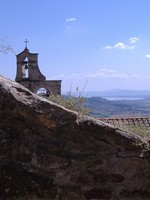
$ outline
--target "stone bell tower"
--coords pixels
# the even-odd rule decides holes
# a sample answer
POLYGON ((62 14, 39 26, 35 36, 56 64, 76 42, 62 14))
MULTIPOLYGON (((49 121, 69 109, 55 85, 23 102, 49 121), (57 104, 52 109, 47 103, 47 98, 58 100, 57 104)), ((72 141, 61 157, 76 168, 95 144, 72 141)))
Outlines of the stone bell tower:
POLYGON ((21 84, 30 90, 35 93, 41 88, 44 88, 47 92, 47 94, 61 94, 61 80, 46 80, 46 78, 40 71, 38 64, 38 54, 36 53, 30 53, 28 48, 27 47, 27 41, 28 43, 27 39, 25 42, 26 44, 25 48, 22 52, 17 55, 16 54, 17 64, 16 82, 20 83, 21 84))

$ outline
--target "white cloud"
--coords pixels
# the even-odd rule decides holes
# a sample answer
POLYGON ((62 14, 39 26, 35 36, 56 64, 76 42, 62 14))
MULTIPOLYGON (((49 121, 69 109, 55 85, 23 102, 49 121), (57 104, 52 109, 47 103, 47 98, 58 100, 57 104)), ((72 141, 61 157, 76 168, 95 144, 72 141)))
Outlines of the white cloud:
POLYGON ((133 37, 129 39, 129 41, 131 44, 135 44, 139 39, 138 37, 133 37))
POLYGON ((84 76, 88 77, 95 78, 101 77, 106 78, 115 78, 113 77, 118 78, 128 78, 128 76, 126 74, 122 73, 119 72, 119 71, 111 69, 104 68, 102 69, 97 72, 93 74, 88 74, 84 76))
POLYGON ((76 21, 76 18, 74 17, 70 17, 72 18, 66 18, 66 22, 71 22, 76 21))
POLYGON ((139 75, 135 74, 131 75, 131 78, 140 78, 139 75))
POLYGON ((123 49, 131 49, 136 48, 134 46, 130 46, 126 45, 123 43, 120 42, 116 44, 115 43, 114 48, 123 49))
POLYGON ((106 46, 102 48, 104 49, 110 49, 114 48, 110 45, 106 45, 106 46))
POLYGON ((122 49, 126 49, 127 47, 128 46, 123 43, 120 42, 116 44, 115 43, 114 48, 122 49))
POLYGON ((132 37, 129 39, 129 43, 128 44, 122 43, 124 42, 119 42, 113 45, 107 45, 104 47, 102 48, 105 49, 119 49, 124 50, 122 49, 132 50, 136 48, 135 44, 136 44, 139 39, 138 37, 132 37))
POLYGON ((94 73, 86 74, 80 73, 82 74, 71 73, 73 74, 61 74, 56 77, 53 77, 54 80, 54 78, 56 79, 60 78, 64 79, 62 78, 67 79, 72 79, 76 78, 74 79, 87 78, 126 78, 130 77, 126 74, 125 74, 113 69, 101 68, 103 69, 101 69, 98 71, 94 73))
POLYGON ((135 46, 133 46, 127 45, 121 42, 116 43, 115 45, 111 46, 112 45, 107 45, 104 47, 102 48, 105 49, 126 49, 131 50, 135 48, 135 46))
POLYGON ((150 58, 150 54, 146 54, 148 55, 145 55, 145 58, 150 58))
MULTIPOLYGON (((101 78, 106 79, 107 77, 107 79, 111 78, 120 79, 134 79, 143 78, 137 74, 133 74, 129 75, 130 74, 123 73, 119 71, 114 69, 103 68, 98 71, 93 73, 85 74, 81 73, 79 74, 75 73, 69 74, 61 74, 55 77, 51 77, 51 79, 55 79, 70 80, 75 80, 86 79, 84 78, 89 79, 87 78, 92 79, 97 79, 101 78)), ((147 77, 142 77, 145 78, 147 77)))

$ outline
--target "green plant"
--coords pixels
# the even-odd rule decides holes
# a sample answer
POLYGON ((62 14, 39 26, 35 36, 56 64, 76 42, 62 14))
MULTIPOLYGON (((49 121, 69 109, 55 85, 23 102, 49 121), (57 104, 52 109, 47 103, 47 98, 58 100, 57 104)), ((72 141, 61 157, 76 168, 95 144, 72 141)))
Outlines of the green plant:
POLYGON ((89 108, 85 107, 86 99, 86 97, 83 97, 83 93, 85 86, 82 91, 81 93, 79 90, 79 86, 78 88, 77 86, 76 91, 73 95, 71 91, 70 90, 66 96, 60 95, 53 95, 53 94, 48 96, 47 99, 48 99, 53 102, 65 107, 66 108, 71 110, 76 111, 81 114, 88 115, 92 112, 91 111, 89 108))

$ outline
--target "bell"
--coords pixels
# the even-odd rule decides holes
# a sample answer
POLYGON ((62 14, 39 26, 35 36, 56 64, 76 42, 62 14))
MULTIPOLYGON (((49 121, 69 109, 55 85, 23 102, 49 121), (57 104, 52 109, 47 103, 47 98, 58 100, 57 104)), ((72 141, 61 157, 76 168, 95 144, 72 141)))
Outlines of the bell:
POLYGON ((25 64, 25 68, 27 71, 28 68, 28 64, 25 64))

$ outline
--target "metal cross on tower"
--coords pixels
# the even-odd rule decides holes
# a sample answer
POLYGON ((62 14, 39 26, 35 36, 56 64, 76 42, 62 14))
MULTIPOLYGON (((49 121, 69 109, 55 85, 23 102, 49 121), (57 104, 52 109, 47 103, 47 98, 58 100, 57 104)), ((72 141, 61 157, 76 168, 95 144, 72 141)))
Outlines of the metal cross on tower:
POLYGON ((27 43, 30 42, 26 39, 24 42, 25 43, 25 47, 27 50, 27 43))

